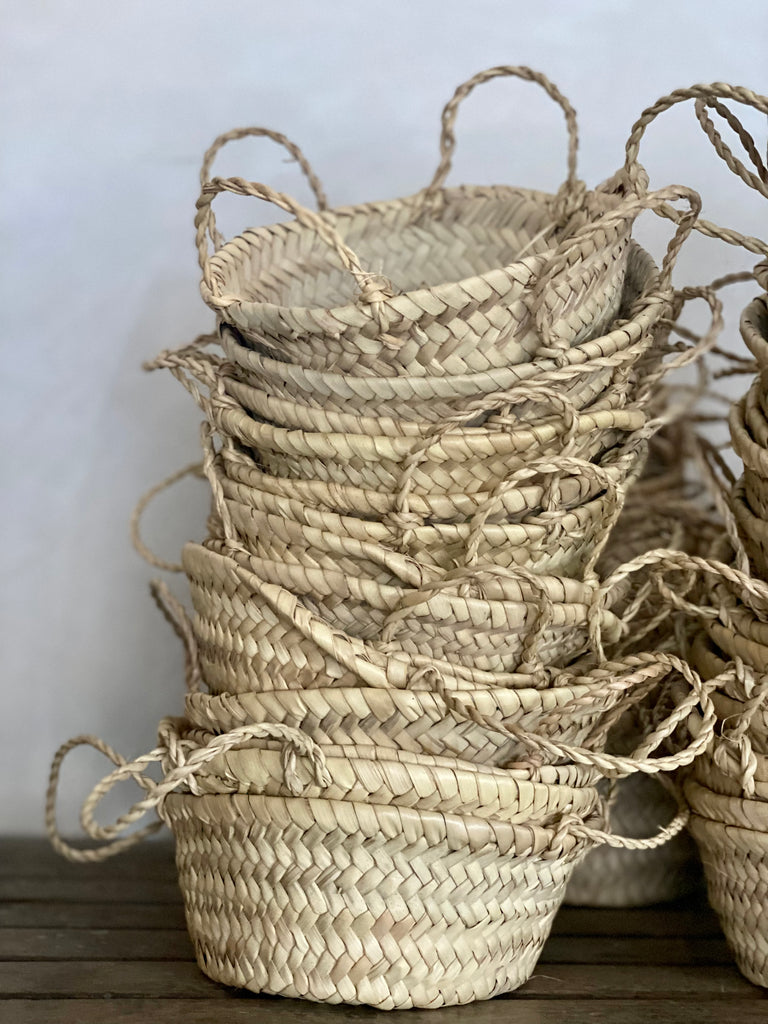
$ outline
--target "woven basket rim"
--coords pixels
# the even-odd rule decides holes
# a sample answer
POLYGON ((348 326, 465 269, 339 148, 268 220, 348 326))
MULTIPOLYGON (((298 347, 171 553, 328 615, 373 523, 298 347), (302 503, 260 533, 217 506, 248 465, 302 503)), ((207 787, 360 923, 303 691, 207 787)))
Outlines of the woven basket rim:
MULTIPOLYGON (((460 837, 462 844, 480 852, 494 846, 501 846, 504 852, 525 856, 542 856, 548 859, 560 859, 574 851, 584 849, 589 842, 567 830, 533 824, 517 825, 495 819, 482 819, 472 815, 400 807, 393 805, 299 797, 269 797, 235 793, 198 796, 192 794, 170 793, 159 810, 166 823, 176 815, 216 825, 238 822, 244 825, 255 816, 254 809, 260 809, 262 817, 279 827, 284 821, 300 828, 305 820, 308 827, 325 826, 330 832, 340 828, 339 819, 348 820, 351 812, 368 823, 371 833, 426 835, 439 842, 451 836, 460 837)), ((584 823, 600 827, 603 817, 596 815, 584 823)), ((354 833, 363 837, 359 826, 354 833)))
MULTIPOLYGON (((263 239, 274 246, 276 237, 287 233, 311 236, 322 244, 315 231, 294 220, 243 230, 240 234, 230 239, 208 258, 212 280, 218 275, 228 279, 232 269, 242 263, 244 247, 253 247, 253 239, 263 239)), ((443 292, 457 287, 468 288, 480 282, 492 280, 511 268, 524 267, 534 274, 537 269, 543 268, 556 249, 556 245, 542 251, 485 272, 427 287, 407 289, 386 300, 398 312, 398 306, 431 296, 441 297, 443 292)), ((503 185, 489 186, 448 186, 440 190, 443 200, 439 210, 445 210, 445 200, 485 199, 491 201, 515 198, 527 200, 534 206, 546 208, 556 196, 542 191, 503 185)), ((251 312, 269 313, 279 316, 288 312, 297 315, 315 316, 326 313, 342 321, 361 307, 358 301, 329 306, 284 305, 234 297, 233 305, 237 305, 246 315, 251 312)), ((322 214, 331 222, 389 209, 412 206, 415 212, 422 213, 418 205, 423 198, 424 190, 408 196, 329 208, 322 214)), ((591 194, 605 201, 607 193, 595 190, 591 194)), ((220 295, 211 290, 210 294, 220 300, 220 295)), ((427 220, 429 211, 423 211, 427 220)))

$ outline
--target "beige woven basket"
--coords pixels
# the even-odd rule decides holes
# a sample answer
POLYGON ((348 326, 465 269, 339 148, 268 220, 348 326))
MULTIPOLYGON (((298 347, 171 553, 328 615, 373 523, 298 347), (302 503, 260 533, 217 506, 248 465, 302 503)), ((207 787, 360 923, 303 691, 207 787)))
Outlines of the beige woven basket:
POLYGON ((768 521, 762 519, 754 514, 747 503, 744 480, 742 477, 734 487, 731 496, 731 505, 744 547, 755 568, 757 575, 768 580, 768 521))
POLYGON ((329 1002, 363 1003, 382 1009, 442 1006, 488 998, 522 985, 532 973, 562 898, 570 871, 588 846, 585 840, 572 833, 439 812, 338 801, 237 795, 195 796, 173 794, 166 799, 162 812, 176 839, 176 856, 189 929, 201 969, 220 983, 259 992, 329 1002))
MULTIPOLYGON (((429 187, 415 196, 312 214, 287 196, 243 179, 214 179, 202 188, 196 220, 204 299, 217 314, 278 354, 338 367, 343 372, 471 373, 528 360, 542 347, 541 335, 558 351, 602 329, 616 314, 623 277, 633 212, 616 215, 600 228, 593 222, 620 200, 606 188, 589 194, 576 180, 576 116, 567 101, 544 77, 526 68, 500 67, 480 73, 459 87, 443 112, 442 161, 429 187), (444 189, 454 146, 453 125, 459 103, 476 85, 502 75, 514 75, 539 84, 564 110, 569 132, 568 177, 558 196, 498 186, 444 189), (294 214, 296 221, 248 231, 208 255, 208 236, 219 242, 210 203, 223 190, 272 202, 294 214), (370 267, 384 267, 388 277, 365 271, 353 247, 370 267)), ((220 143, 219 139, 206 156, 203 178, 220 143)))
POLYGON ((768 367, 768 295, 763 295, 756 298, 746 306, 741 316, 740 327, 741 335, 745 343, 758 362, 761 367, 768 367))
MULTIPOLYGON (((482 685, 457 693, 465 713, 456 714, 445 695, 425 688, 434 684, 428 676, 408 689, 385 689, 362 686, 212 694, 193 692, 186 699, 186 714, 190 721, 204 730, 226 732, 251 723, 277 723, 299 729, 320 744, 345 745, 368 745, 439 756, 455 756, 479 765, 504 766, 529 759, 529 748, 513 735, 516 728, 589 749, 600 749, 609 728, 626 707, 638 701, 663 673, 663 667, 650 664, 613 664, 598 677, 561 674, 544 688, 482 685)), ((542 782, 551 781, 543 764, 537 769, 542 782)))
POLYGON ((490 505, 496 509, 488 515, 488 522, 519 522, 532 515, 576 508, 597 497, 608 487, 620 487, 641 469, 647 454, 648 442, 642 437, 608 452, 593 465, 561 457, 549 461, 541 461, 509 475, 503 486, 493 491, 479 491, 469 495, 463 491, 415 493, 405 487, 400 493, 333 483, 322 480, 295 480, 265 473, 246 452, 236 446, 223 446, 220 455, 222 477, 257 492, 300 502, 310 507, 335 513, 382 520, 398 533, 432 523, 464 523, 476 515, 485 515, 490 505))
MULTIPOLYGON (((573 766, 548 770, 551 782, 538 781, 529 769, 504 769, 474 764, 458 759, 376 747, 347 744, 321 746, 330 781, 318 782, 310 768, 296 767, 303 797, 465 814, 517 824, 558 825, 565 814, 577 814, 584 819, 598 811, 600 800, 596 786, 597 771, 573 766)), ((295 795, 282 775, 283 754, 272 741, 253 739, 216 756, 195 779, 195 791, 200 794, 233 793, 288 797, 295 795)), ((189 743, 191 750, 208 745, 214 734, 175 721, 173 742, 189 743)))
POLYGON ((296 511, 299 521, 279 512, 280 502, 270 502, 272 496, 249 492, 247 503, 227 499, 227 510, 246 549, 255 556, 276 561, 293 562, 309 568, 335 569, 384 583, 406 582, 418 586, 459 565, 523 567, 540 573, 582 578, 597 559, 602 532, 609 528, 616 514, 616 501, 605 495, 575 509, 531 516, 528 523, 494 524, 478 527, 471 523, 424 525, 406 530, 393 528, 389 523, 377 523, 349 516, 343 517, 301 506, 296 511), (274 511, 264 512, 253 505, 273 506, 274 511), (322 523, 326 530, 311 524, 322 523))
MULTIPOLYGON (((367 581, 358 591, 352 578, 317 570, 310 583, 307 573, 291 574, 296 567, 276 565, 271 581, 249 567, 253 557, 234 559, 209 548, 186 545, 183 560, 196 613, 195 626, 205 678, 214 692, 247 689, 342 685, 338 662, 342 647, 356 667, 362 656, 370 660, 375 649, 385 659, 392 655, 421 656, 494 673, 530 671, 529 662, 536 670, 544 663, 562 666, 589 648, 590 612, 595 586, 553 577, 520 576, 522 588, 514 580, 486 579, 482 584, 486 598, 460 596, 461 579, 437 581, 420 591, 388 588, 367 581), (365 614, 349 614, 350 603, 359 595, 365 603, 365 614), (360 647, 347 625, 373 640, 360 647), (292 592, 304 580, 305 597, 292 592), (329 597, 320 609, 321 586, 329 597)), ((598 615, 607 640, 617 640, 622 624, 606 609, 598 615)))
MULTIPOLYGON (((220 334, 225 353, 234 368, 229 376, 269 393, 274 398, 326 413, 349 414, 353 412, 375 418, 432 421, 443 420, 491 395, 507 392, 527 382, 553 391, 578 409, 596 400, 607 388, 625 386, 635 367, 643 367, 646 375, 656 366, 669 331, 668 317, 673 307, 672 292, 660 292, 659 275, 649 255, 633 243, 629 249, 626 279, 618 314, 622 322, 604 336, 571 348, 554 359, 541 354, 531 363, 501 367, 489 373, 430 376, 363 377, 336 371, 313 371, 289 362, 275 360, 243 345, 241 336, 233 329, 222 324, 220 334)), ((159 360, 155 365, 174 366, 179 354, 165 353, 165 363, 159 360)), ((191 365, 198 373, 207 371, 205 365, 191 365)))
POLYGON ((698 845, 705 871, 710 902, 717 913, 726 938, 740 970, 749 980, 758 985, 768 986, 768 935, 765 928, 766 910, 766 892, 768 888, 768 836, 764 826, 760 831, 728 825, 694 813, 691 817, 689 828, 698 845))

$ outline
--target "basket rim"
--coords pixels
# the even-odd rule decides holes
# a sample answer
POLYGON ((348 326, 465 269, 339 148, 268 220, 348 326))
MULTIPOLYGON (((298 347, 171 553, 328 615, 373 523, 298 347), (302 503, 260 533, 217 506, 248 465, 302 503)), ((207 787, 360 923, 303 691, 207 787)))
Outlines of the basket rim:
MULTIPOLYGON (((252 239, 268 239, 273 246, 276 235, 289 233, 317 237, 316 231, 293 220, 247 229, 226 242, 209 257, 210 279, 231 277, 232 269, 242 264, 245 245, 249 249, 253 247, 252 239)), ((441 283, 435 286, 410 289, 395 294, 384 301, 400 314, 399 306, 432 296, 440 299, 443 293, 456 288, 465 288, 478 282, 490 282, 514 268, 530 269, 530 276, 544 267, 557 248, 557 244, 543 251, 482 273, 441 283)), ((520 198, 543 210, 556 198, 555 194, 533 189, 504 185, 481 186, 463 185, 440 188, 442 200, 438 210, 445 211, 445 200, 484 199, 491 201, 507 198, 520 198)), ((305 316, 328 315, 343 321, 361 310, 360 300, 332 306, 285 305, 232 297, 229 307, 236 306, 245 314, 258 311, 278 317, 282 314, 305 316)), ((417 208, 425 193, 424 189, 410 195, 329 208, 320 215, 330 220, 348 219, 376 211, 383 213, 392 208, 412 206, 415 212, 428 216, 431 211, 417 208)), ((204 280, 201 285, 203 296, 211 295, 219 304, 226 295, 216 293, 204 280)), ((606 199, 607 193, 594 190, 589 194, 606 199)))

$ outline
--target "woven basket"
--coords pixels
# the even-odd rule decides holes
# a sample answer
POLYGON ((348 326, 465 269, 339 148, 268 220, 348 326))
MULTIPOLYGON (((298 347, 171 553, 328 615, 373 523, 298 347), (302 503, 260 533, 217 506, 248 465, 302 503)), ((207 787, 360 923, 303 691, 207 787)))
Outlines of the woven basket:
POLYGON ((518 522, 530 516, 562 509, 573 509, 600 495, 605 488, 621 486, 641 469, 647 456, 648 442, 642 438, 608 452, 592 466, 563 458, 537 462, 509 475, 503 486, 495 491, 480 491, 469 494, 460 491, 413 493, 408 488, 404 501, 402 494, 329 482, 324 480, 295 480, 265 473, 248 454, 236 446, 225 446, 220 453, 221 475, 234 483, 280 498, 299 501, 307 506, 335 513, 382 520, 402 534, 404 530, 434 523, 463 523, 479 513, 486 515, 489 504, 494 503, 497 509, 488 516, 488 522, 518 522))
MULTIPOLYGON (((634 685, 623 689, 615 684, 629 673, 617 666, 609 678, 599 681, 585 676, 554 682, 545 688, 522 687, 504 688, 487 685, 460 691, 462 705, 480 718, 476 721, 452 712, 441 695, 425 689, 355 687, 211 694, 191 693, 186 698, 186 716, 201 729, 223 733, 249 723, 275 722, 300 729, 320 745, 371 745, 423 754, 458 757, 476 764, 503 766, 528 759, 530 751, 507 730, 513 726, 583 748, 599 748, 612 721, 628 703, 639 699, 634 685)), ((539 767, 541 781, 551 781, 545 765, 539 767)))
POLYGON ((688 827, 697 843, 704 866, 710 903, 717 913, 726 938, 740 970, 749 980, 758 985, 768 986, 768 935, 765 924, 768 907, 768 835, 764 828, 760 831, 730 825, 693 813, 688 827))
POLYGON ((586 842, 566 832, 445 813, 348 802, 240 795, 194 796, 171 794, 161 812, 176 837, 176 858, 189 929, 201 969, 218 982, 252 991, 327 1002, 363 1003, 383 1009, 443 1006, 487 998, 518 987, 530 977, 563 896, 569 873, 586 848, 586 842))
POLYGON ((553 457, 566 449, 565 454, 590 460, 600 456, 647 423, 647 414, 641 409, 607 410, 579 415, 571 431, 562 423, 543 424, 536 429, 474 428, 444 432, 431 439, 308 432, 282 428, 256 421, 236 409, 220 409, 211 423, 219 434, 254 449, 262 466, 269 474, 305 479, 317 479, 371 489, 382 487, 392 490, 401 487, 404 479, 410 479, 412 491, 419 493, 487 491, 527 464, 528 459, 553 457))
MULTIPOLYGON (((585 819, 599 810, 596 771, 573 766, 547 769, 552 781, 543 782, 533 778, 530 770, 479 766, 462 760, 370 746, 345 745, 321 747, 330 781, 318 782, 309 767, 296 766, 304 797, 472 815, 484 819, 495 819, 513 824, 557 825, 565 815, 574 813, 585 819)), ((283 753, 268 741, 250 740, 213 758, 195 778, 195 793, 202 794, 246 793, 252 795, 291 797, 294 793, 282 776, 283 753)), ((175 723, 175 741, 191 744, 192 748, 205 746, 214 735, 182 723, 175 723)))
POLYGON ((460 86, 443 112, 442 161, 429 188, 415 196, 312 214, 288 197, 241 179, 214 179, 202 188, 196 220, 204 299, 221 317, 278 354, 354 372, 454 374, 481 371, 531 359, 541 346, 541 332, 546 329, 549 343, 560 349, 601 330, 615 315, 623 280, 633 208, 597 227, 593 221, 616 206, 619 197, 604 189, 588 194, 576 180, 576 122, 572 107, 544 77, 525 68, 502 67, 483 72, 460 86), (540 84, 565 112, 570 138, 567 181, 557 196, 506 187, 442 188, 451 164, 454 142, 453 125, 459 103, 476 85, 502 75, 515 75, 540 84), (270 201, 294 214, 296 221, 248 231, 208 256, 208 236, 219 242, 210 203, 222 190, 270 201), (352 246, 370 266, 384 267, 388 278, 365 271, 352 246))
MULTIPOLYGON (((526 663, 562 665, 582 654, 589 646, 589 613, 594 587, 555 577, 531 577, 523 581, 523 590, 490 580, 482 584, 490 598, 464 597, 449 591, 461 585, 451 579, 429 584, 432 593, 383 587, 369 582, 357 589, 351 578, 317 571, 310 585, 307 572, 290 576, 290 586, 296 588, 305 579, 307 596, 303 599, 276 581, 281 572, 284 583, 293 567, 276 565, 272 582, 224 555, 197 545, 186 545, 183 559, 196 612, 195 627, 205 679, 214 692, 250 689, 342 685, 338 661, 342 648, 356 667, 361 656, 370 659, 376 649, 384 659, 392 655, 423 656, 492 673, 530 671, 526 663), (377 639, 359 648, 348 629, 350 616, 352 628, 377 639), (344 618, 344 625, 312 611, 313 602, 320 609, 322 578, 328 598, 321 606, 325 615, 344 618), (350 615, 350 600, 363 599, 365 613, 350 615)), ((599 618, 608 640, 617 639, 621 623, 608 611, 602 611, 599 618)))
POLYGON ((744 479, 742 477, 733 488, 730 502, 744 547, 755 568, 757 575, 768 580, 768 521, 764 520, 753 513, 747 503, 746 498, 744 479))
POLYGON ((620 496, 606 473, 607 492, 573 509, 557 509, 529 515, 523 523, 488 523, 483 520, 494 516, 494 503, 490 502, 468 522, 451 524, 424 522, 417 517, 404 517, 399 524, 394 516, 375 521, 355 516, 343 516, 224 479, 221 483, 227 511, 244 546, 255 556, 307 566, 333 569, 386 582, 406 582, 415 587, 459 565, 523 566, 541 572, 580 578, 595 562, 600 552, 601 545, 621 507, 620 496))
MULTIPOLYGON (((746 819, 728 818, 725 810, 709 811, 698 800, 696 812, 741 826, 757 828, 768 826, 765 821, 766 813, 765 804, 768 799, 768 755, 755 753, 751 741, 749 745, 749 764, 741 764, 739 744, 717 739, 714 754, 698 758, 694 766, 696 780, 714 800, 715 795, 725 801, 736 801, 748 795, 743 808, 734 806, 734 813, 753 814, 751 823, 746 819)), ((767 737, 762 733, 763 743, 767 737)))
POLYGON ((478 402, 482 397, 505 393, 534 380, 537 386, 555 389, 577 409, 588 405, 645 360, 648 372, 658 361, 652 352, 664 343, 669 326, 659 322, 670 313, 671 303, 660 300, 651 290, 657 278, 654 266, 648 255, 633 247, 626 289, 635 304, 619 311, 623 322, 609 333, 569 350, 557 360, 540 356, 535 362, 501 368, 491 373, 437 377, 358 377, 345 373, 312 371, 288 362, 277 361, 245 347, 233 329, 221 327, 221 341, 227 358, 236 366, 245 382, 268 392, 271 396, 305 406, 337 413, 357 412, 370 417, 386 416, 404 420, 441 421, 478 402))
POLYGON ((415 586, 440 577, 440 573, 461 565, 523 567, 539 573, 581 578, 594 562, 599 539, 615 515, 616 505, 604 496, 574 510, 541 515, 538 522, 522 524, 496 524, 476 530, 471 524, 424 526, 399 532, 386 525, 340 516, 337 530, 333 513, 321 513, 316 517, 327 519, 327 531, 279 515, 259 512, 250 505, 229 500, 226 505, 233 523, 246 548, 257 557, 315 568, 331 569, 392 584, 404 580, 415 586), (377 540, 360 540, 353 533, 381 536, 388 544, 383 545, 377 540), (346 526, 348 520, 352 536, 341 532, 346 526), (393 547, 405 548, 407 555, 399 554, 393 547), (471 543, 474 550, 471 558, 467 550, 471 543))
POLYGON ((744 310, 741 317, 740 326, 741 335, 745 343, 758 362, 760 366, 768 368, 768 296, 763 295, 754 299, 744 310))

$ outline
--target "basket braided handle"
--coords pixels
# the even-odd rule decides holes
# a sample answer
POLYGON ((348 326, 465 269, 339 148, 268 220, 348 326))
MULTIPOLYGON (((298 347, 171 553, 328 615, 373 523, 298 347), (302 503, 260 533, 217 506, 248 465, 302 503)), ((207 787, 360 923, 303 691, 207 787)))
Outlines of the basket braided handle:
MULTIPOLYGON (((251 126, 233 129, 218 136, 204 154, 200 172, 200 184, 201 190, 211 178, 211 168, 218 153, 229 143, 249 137, 266 137, 284 147, 298 164, 313 192, 319 210, 324 211, 328 205, 323 186, 300 148, 283 134, 264 127, 251 126)), ((212 210, 209 223, 210 237, 215 249, 224 244, 224 239, 216 228, 214 216, 212 210)))
POLYGON ((654 291, 663 294, 668 293, 671 300, 671 276, 681 248, 696 223, 701 207, 701 199, 697 192, 684 186, 669 186, 651 193, 632 194, 597 219, 589 221, 559 244, 533 288, 530 305, 537 329, 546 347, 539 350, 539 356, 562 356, 567 344, 553 335, 547 300, 550 295, 558 296, 552 284, 574 259, 584 259, 600 245, 609 245, 628 220, 633 220, 647 209, 666 216, 665 211, 671 208, 678 226, 667 247, 654 291), (676 199, 687 202, 689 209, 681 213, 667 205, 676 199))
POLYGON ((278 723, 253 723, 240 726, 224 734, 213 736, 204 747, 188 743, 179 733, 179 720, 165 719, 160 723, 158 746, 152 751, 129 762, 99 738, 86 735, 76 737, 61 746, 53 758, 46 797, 45 822, 50 840, 55 850, 69 860, 79 862, 98 862, 128 849, 162 827, 162 822, 156 821, 129 835, 123 834, 149 811, 159 807, 167 795, 183 784, 193 785, 195 777, 211 760, 249 739, 273 739, 283 742, 283 767, 287 786, 295 795, 301 791, 302 785, 295 769, 296 754, 304 756, 310 763, 316 785, 328 786, 330 779, 323 752, 312 739, 299 729, 278 723), (94 849, 81 849, 66 842, 59 833, 56 817, 56 802, 61 765, 67 754, 78 746, 90 746, 102 753, 115 765, 114 770, 98 783, 83 803, 80 815, 81 826, 88 836, 106 844, 94 849), (148 794, 109 826, 99 826, 94 819, 95 809, 107 793, 119 782, 131 778, 148 794), (145 774, 147 767, 159 761, 169 765, 161 781, 157 784, 145 774))
POLYGON ((204 185, 196 204, 197 212, 195 217, 196 237, 200 266, 203 273, 204 296, 207 302, 224 309, 232 303, 233 297, 218 294, 218 285, 211 269, 208 248, 208 238, 214 229, 212 225, 212 203, 216 196, 223 192, 252 197, 271 203, 292 214, 300 224, 314 231, 323 242, 337 254, 343 266, 356 280, 362 302, 372 305, 395 294, 391 283, 381 275, 364 270, 357 255, 347 246, 331 222, 327 217, 310 210, 288 195, 278 192, 266 185, 239 178, 215 178, 204 185))
POLYGON ((444 108, 441 116, 440 161, 432 180, 422 194, 422 200, 425 204, 435 199, 443 187, 451 168, 456 142, 454 128, 459 105, 478 85, 500 77, 515 77, 539 85, 561 108, 564 112, 568 134, 567 177, 561 189, 561 193, 570 194, 576 190, 577 172, 578 129, 576 113, 568 100, 546 76, 526 66, 511 66, 505 65, 491 68, 480 72, 457 87, 456 91, 444 108))
MULTIPOLYGON (((746 88, 725 83, 716 82, 709 84, 699 84, 673 91, 645 109, 633 126, 625 147, 625 163, 621 173, 633 188, 642 190, 643 170, 638 160, 640 142, 647 128, 659 114, 679 103, 692 99, 708 103, 720 99, 730 100, 755 109, 764 114, 768 114, 768 98, 746 88)), ((768 244, 764 241, 715 224, 700 218, 695 225, 697 230, 709 237, 716 238, 760 256, 768 256, 768 244)), ((741 174, 738 163, 724 157, 726 147, 710 136, 715 148, 731 169, 749 184, 749 180, 741 174)), ((678 221, 681 215, 670 206, 661 206, 657 212, 674 221, 678 221)))
POLYGON ((716 98, 705 99, 697 99, 695 103, 695 111, 698 120, 717 153, 731 171, 739 177, 751 188, 768 198, 768 170, 758 150, 753 138, 729 107, 716 98), (735 133, 757 173, 749 171, 725 142, 709 116, 707 108, 713 109, 735 133))
POLYGON ((412 684, 422 678, 431 678, 435 689, 450 711, 462 718, 516 740, 531 750, 534 755, 565 759, 574 763, 595 768, 607 777, 618 778, 640 772, 647 774, 670 771, 689 764, 708 747, 713 737, 717 720, 715 710, 709 693, 710 685, 703 683, 697 673, 684 661, 671 654, 659 652, 653 656, 657 667, 667 671, 677 671, 689 685, 689 692, 630 755, 617 755, 557 741, 543 735, 526 730, 515 723, 502 722, 466 704, 446 687, 440 671, 436 666, 428 666, 418 671, 411 679, 412 684), (701 717, 696 733, 687 746, 670 755, 648 756, 682 724, 686 722, 691 713, 698 705, 701 709, 701 717))

